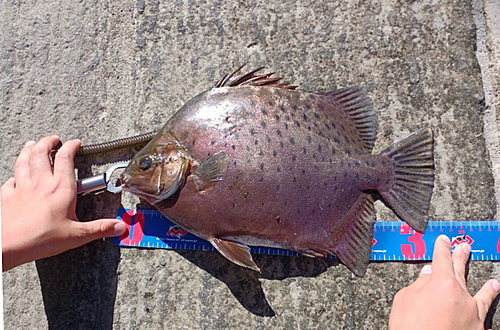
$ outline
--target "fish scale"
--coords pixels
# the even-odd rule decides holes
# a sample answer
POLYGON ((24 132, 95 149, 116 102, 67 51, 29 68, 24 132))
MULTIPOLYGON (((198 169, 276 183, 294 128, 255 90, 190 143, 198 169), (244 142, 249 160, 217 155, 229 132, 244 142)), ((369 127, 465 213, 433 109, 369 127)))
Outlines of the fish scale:
POLYGON ((370 245, 375 214, 373 197, 377 196, 415 230, 424 231, 427 225, 426 219, 433 187, 434 176, 432 131, 428 128, 419 130, 377 155, 371 155, 376 136, 375 112, 364 90, 358 87, 349 87, 326 93, 315 93, 297 90, 267 74, 259 75, 253 70, 240 76, 228 75, 213 88, 194 97, 175 113, 153 139, 135 156, 121 176, 122 187, 147 201, 179 226, 208 241, 224 256, 239 265, 260 271, 253 260, 248 246, 257 245, 290 249, 308 256, 335 254, 355 275, 364 276, 370 255, 370 245))

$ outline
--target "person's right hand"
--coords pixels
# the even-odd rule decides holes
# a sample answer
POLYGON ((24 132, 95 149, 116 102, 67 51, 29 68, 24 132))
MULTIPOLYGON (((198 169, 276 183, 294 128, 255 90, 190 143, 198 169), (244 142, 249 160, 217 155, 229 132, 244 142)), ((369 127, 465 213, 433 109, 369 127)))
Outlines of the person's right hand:
POLYGON ((432 265, 424 266, 419 277, 414 283, 398 292, 395 297, 393 304, 389 322, 389 330, 437 329, 442 330, 484 330, 484 323, 488 310, 500 290, 500 283, 495 279, 488 280, 474 297, 469 294, 466 284, 466 265, 468 261, 471 249, 467 243, 458 244, 452 256, 449 238, 443 235, 436 239, 434 249, 432 265))

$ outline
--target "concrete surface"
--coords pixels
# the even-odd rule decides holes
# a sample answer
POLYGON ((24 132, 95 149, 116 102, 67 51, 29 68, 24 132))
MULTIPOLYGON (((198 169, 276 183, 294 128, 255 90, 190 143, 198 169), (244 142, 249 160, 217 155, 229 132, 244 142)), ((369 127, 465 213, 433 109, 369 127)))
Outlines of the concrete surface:
MULTIPOLYGON (((221 76, 246 61, 250 67, 263 65, 306 90, 325 91, 354 84, 364 85, 373 101, 378 118, 379 130, 375 151, 379 151, 421 126, 430 126, 435 133, 436 183, 431 210, 432 220, 496 220, 500 201, 498 140, 499 94, 499 5, 497 0, 471 1, 337 1, 333 2, 267 1, 124 1, 120 2, 36 0, 17 1, 7 0, 0 3, 1 50, 0 182, 11 176, 16 155, 25 141, 56 133, 64 139, 79 138, 90 144, 145 132, 162 125, 181 105, 196 94, 211 87, 221 76)), ((365 278, 354 278, 344 267, 328 260, 265 256, 254 256, 263 273, 262 277, 232 264, 216 253, 119 249, 107 241, 98 241, 55 257, 31 263, 4 273, 4 312, 6 329, 364 329, 385 329, 394 294, 417 277, 422 263, 372 263, 365 278)), ((136 206, 136 198, 101 195, 80 198, 78 212, 81 221, 114 216, 119 205, 136 206)), ((477 291, 487 278, 500 276, 499 265, 488 262, 472 262, 469 279, 471 293, 477 291)), ((126 158, 132 151, 92 159, 78 159, 79 173, 88 174, 106 161, 126 158)), ((378 220, 392 220, 395 216, 378 202, 378 220)), ((495 313, 487 322, 498 329, 500 320, 495 313)))

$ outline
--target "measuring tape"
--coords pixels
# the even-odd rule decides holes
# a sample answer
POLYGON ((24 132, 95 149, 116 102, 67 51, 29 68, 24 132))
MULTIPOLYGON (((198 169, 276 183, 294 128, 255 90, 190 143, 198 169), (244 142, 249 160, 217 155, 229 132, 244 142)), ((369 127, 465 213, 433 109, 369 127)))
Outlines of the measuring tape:
MULTIPOLYGON (((401 261, 432 260, 434 241, 441 234, 447 235, 450 239, 452 249, 462 242, 468 243, 471 247, 471 260, 495 261, 500 259, 500 221, 430 221, 425 234, 414 231, 409 225, 400 221, 376 221, 374 227, 374 235, 372 243, 371 261, 401 261)), ((156 210, 129 209, 119 209, 117 218, 125 222, 128 230, 125 234, 114 239, 114 244, 121 246, 147 248, 210 251, 216 251, 209 242, 191 234, 169 220, 156 210)), ((287 256, 297 256, 301 254, 288 250, 265 247, 251 247, 251 253, 287 256)))

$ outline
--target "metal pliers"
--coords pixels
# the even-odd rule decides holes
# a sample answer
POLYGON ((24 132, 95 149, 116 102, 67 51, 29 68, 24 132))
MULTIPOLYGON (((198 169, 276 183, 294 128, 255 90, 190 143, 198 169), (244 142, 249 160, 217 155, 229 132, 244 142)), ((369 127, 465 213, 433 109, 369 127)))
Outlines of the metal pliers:
POLYGON ((91 177, 80 179, 76 181, 77 187, 77 195, 84 195, 89 193, 93 193, 95 194, 100 193, 106 190, 114 194, 118 193, 122 191, 120 184, 116 186, 116 182, 112 182, 112 176, 115 171, 121 169, 125 169, 128 165, 129 162, 122 162, 111 165, 104 173, 95 175, 91 177))

